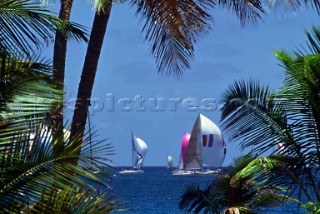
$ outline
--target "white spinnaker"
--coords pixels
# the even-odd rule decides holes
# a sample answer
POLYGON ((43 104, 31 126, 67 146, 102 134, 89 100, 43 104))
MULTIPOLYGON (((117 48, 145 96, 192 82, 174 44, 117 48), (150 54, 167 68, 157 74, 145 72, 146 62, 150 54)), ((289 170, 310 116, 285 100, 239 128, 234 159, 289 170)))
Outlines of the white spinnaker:
POLYGON ((143 164, 143 162, 145 158, 147 150, 147 146, 146 144, 141 138, 137 138, 137 141, 139 145, 138 150, 139 151, 137 151, 140 157, 139 163, 138 161, 139 166, 142 166, 143 164))
POLYGON ((147 146, 145 142, 142 139, 138 138, 132 134, 132 160, 133 168, 137 169, 141 169, 140 168, 143 164, 144 159, 146 155, 147 150, 147 146))
POLYGON ((201 114, 199 115, 201 126, 201 156, 202 164, 213 167, 221 167, 223 162, 225 158, 225 145, 223 137, 221 132, 217 125, 209 119, 201 114))
POLYGON ((202 169, 203 165, 211 167, 221 167, 223 162, 225 158, 226 152, 225 144, 220 130, 216 124, 206 117, 201 114, 199 114, 193 128, 188 146, 188 148, 184 164, 184 170, 193 170, 202 169))

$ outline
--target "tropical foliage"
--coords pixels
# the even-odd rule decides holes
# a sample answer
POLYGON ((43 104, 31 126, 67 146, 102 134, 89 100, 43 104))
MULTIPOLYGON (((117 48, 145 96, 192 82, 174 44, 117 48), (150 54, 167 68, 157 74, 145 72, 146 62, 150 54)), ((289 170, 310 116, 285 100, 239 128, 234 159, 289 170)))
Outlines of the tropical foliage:
POLYGON ((86 35, 82 26, 59 19, 54 16, 47 10, 32 1, 2 0, 0 3, 0 50, 1 52, 5 50, 11 52, 22 52, 27 55, 34 53, 38 53, 40 49, 44 47, 43 45, 53 41, 54 36, 56 32, 59 32, 77 40, 81 40, 86 39, 86 35))
POLYGON ((227 174, 220 174, 217 180, 215 180, 206 185, 204 189, 200 188, 199 184, 194 184, 187 186, 183 194, 180 199, 179 208, 184 211, 196 213, 203 211, 203 213, 260 213, 262 208, 277 206, 284 202, 284 198, 293 200, 282 194, 287 190, 279 186, 266 184, 266 182, 253 176, 253 173, 240 176, 239 175, 245 167, 247 167, 250 162, 254 160, 254 156, 250 155, 247 155, 233 160, 233 164, 228 167, 227 174))
POLYGON ((112 169, 107 158, 112 154, 111 146, 102 141, 98 142, 91 136, 85 139, 80 156, 78 150, 71 146, 73 142, 69 141, 67 129, 66 135, 56 137, 53 143, 53 135, 50 128, 50 113, 60 101, 61 92, 54 89, 48 81, 52 71, 49 65, 37 62, 18 61, 7 56, 5 63, 0 64, 5 66, 5 71, 11 70, 15 78, 10 79, 9 87, 2 87, 6 90, 1 90, 2 98, 0 121, 0 172, 1 176, 0 187, 0 210, 8 212, 32 212, 43 213, 43 210, 50 210, 55 213, 77 210, 84 211, 92 209, 111 210, 116 206, 110 195, 100 195, 92 184, 99 184, 108 188, 111 178, 112 169), (53 144, 65 144, 65 149, 59 153, 53 152, 53 144), (95 171, 102 172, 99 176, 93 173, 95 171), (94 140, 91 147, 90 140, 94 140), (91 197, 91 201, 86 199, 91 197))
MULTIPOLYGON (((108 190, 113 171, 108 158, 112 153, 112 146, 104 141, 97 141, 94 136, 85 134, 81 151, 69 137, 68 127, 64 127, 64 135, 55 136, 56 133, 51 130, 51 115, 55 108, 63 103, 61 99, 63 91, 55 89, 56 82, 52 81, 52 67, 46 62, 33 55, 29 50, 28 42, 41 46, 40 40, 29 41, 19 37, 38 36, 46 40, 46 33, 49 33, 41 23, 45 23, 49 26, 51 18, 59 25, 60 20, 49 15, 41 16, 36 15, 43 10, 34 4, 30 13, 19 14, 22 10, 12 10, 0 15, 0 22, 12 30, 7 33, 1 27, 0 40, 1 47, 0 62, 0 162, 0 211, 7 213, 42 213, 46 212, 55 213, 84 213, 101 212, 105 213, 115 209, 117 205, 111 194, 107 191, 102 194, 96 189, 95 185, 101 185, 108 190), (7 18, 8 12, 10 17, 17 16, 20 25, 7 26, 8 22, 7 18), (62 151, 56 152, 53 145, 62 145, 66 148, 62 151), (5 43, 3 39, 8 39, 9 43, 5 43), (8 50, 6 44, 12 44, 8 50), (44 31, 38 32, 42 27, 44 31)), ((20 6, 24 9, 29 10, 27 1, 1 1, 4 5, 0 10, 8 6, 20 6)))
POLYGON ((268 179, 272 183, 286 187, 290 187, 288 193, 297 197, 304 202, 310 202, 306 206, 310 210, 310 206, 314 205, 316 210, 320 199, 319 184, 320 142, 320 111, 319 107, 320 101, 320 47, 320 28, 313 26, 311 32, 307 32, 308 43, 308 48, 299 50, 291 54, 282 50, 275 52, 277 57, 281 62, 285 70, 285 79, 281 88, 277 92, 272 92, 266 87, 260 86, 257 82, 251 81, 237 81, 222 93, 222 102, 224 105, 222 109, 222 119, 224 130, 232 141, 237 140, 243 148, 252 148, 254 152, 259 155, 271 150, 276 144, 281 143, 284 149, 278 151, 281 155, 270 156, 269 158, 260 158, 253 162, 251 166, 244 170, 244 174, 249 172, 255 168, 260 168, 258 176, 268 179))

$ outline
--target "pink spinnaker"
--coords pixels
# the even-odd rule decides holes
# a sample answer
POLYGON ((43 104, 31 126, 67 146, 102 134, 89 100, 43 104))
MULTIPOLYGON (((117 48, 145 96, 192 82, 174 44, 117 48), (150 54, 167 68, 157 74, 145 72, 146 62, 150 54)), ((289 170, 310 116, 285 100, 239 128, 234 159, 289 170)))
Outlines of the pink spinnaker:
POLYGON ((189 142, 191 135, 190 133, 186 132, 185 131, 184 137, 183 135, 181 146, 181 150, 179 164, 179 169, 183 169, 183 166, 184 162, 187 152, 189 142))

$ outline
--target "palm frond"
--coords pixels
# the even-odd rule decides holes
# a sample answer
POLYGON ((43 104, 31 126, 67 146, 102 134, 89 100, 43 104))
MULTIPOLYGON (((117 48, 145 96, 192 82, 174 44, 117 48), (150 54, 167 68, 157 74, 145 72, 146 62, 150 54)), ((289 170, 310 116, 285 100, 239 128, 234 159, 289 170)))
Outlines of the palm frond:
POLYGON ((204 213, 219 213, 220 208, 219 207, 219 200, 221 200, 222 196, 220 196, 214 192, 213 186, 210 184, 205 187, 204 190, 201 190, 199 185, 197 184, 192 184, 188 186, 187 186, 183 194, 180 198, 179 207, 179 209, 188 212, 198 213, 202 210, 204 210, 204 213))
POLYGON ((267 207, 275 203, 279 205, 284 203, 288 200, 294 200, 287 196, 282 194, 286 189, 266 182, 258 176, 259 169, 257 168, 258 164, 254 165, 257 162, 254 155, 250 154, 237 158, 230 165, 226 175, 220 175, 217 180, 207 184, 205 188, 202 190, 198 184, 188 185, 180 199, 179 208, 184 211, 196 213, 202 211, 210 213, 229 213, 233 210, 237 210, 244 213, 253 213, 263 207, 267 207))
POLYGON ((39 56, 25 57, 21 54, 17 54, 9 53, 3 50, 0 54, 0 98, 3 100, 9 99, 11 92, 15 87, 20 85, 19 81, 27 79, 31 80, 32 79, 41 81, 50 82, 51 77, 49 76, 52 72, 52 68, 47 60, 42 59, 41 60, 39 56))
POLYGON ((184 70, 190 68, 190 60, 192 60, 194 55, 194 45, 198 37, 199 37, 205 33, 210 29, 211 16, 206 12, 206 8, 212 6, 212 1, 175 0, 170 2, 165 0, 152 0, 148 1, 140 0, 133 0, 132 5, 137 6, 137 15, 141 15, 141 21, 145 20, 143 29, 146 33, 145 39, 151 43, 151 52, 155 58, 159 73, 174 74, 178 76, 182 75, 184 70))
POLYGON ((26 55, 28 56, 35 52, 43 47, 43 43, 48 43, 53 41, 55 32, 58 31, 62 33, 70 33, 70 37, 79 40, 86 40, 86 34, 83 27, 77 24, 73 24, 61 20, 51 15, 50 16, 50 11, 45 9, 38 4, 31 1, 4 0, 0 2, 0 51, 9 50, 9 52, 14 52, 18 50, 22 51, 26 55))
MULTIPOLYGON (((96 188, 89 183, 102 185, 107 189, 112 177, 113 169, 108 158, 112 153, 112 147, 104 141, 95 141, 94 136, 88 136, 85 140, 80 154, 79 149, 74 147, 75 141, 80 139, 71 142, 67 136, 53 136, 54 132, 52 132, 48 122, 50 121, 48 116, 57 105, 62 103, 61 96, 62 92, 54 89, 47 79, 50 79, 48 75, 37 76, 29 79, 21 78, 12 78, 12 83, 15 87, 9 90, 10 94, 6 94, 6 98, 3 105, 1 105, 0 120, 0 178, 0 209, 10 212, 16 212, 25 208, 23 205, 29 205, 33 206, 45 197, 52 191, 57 192, 65 190, 70 185, 75 188, 81 188, 86 191, 92 191, 96 188), (53 152, 53 146, 58 144, 65 145, 65 149, 59 153, 53 152), (89 137, 93 145, 89 145, 89 137), (100 174, 94 174, 96 170, 100 174)), ((104 202, 99 199, 101 202, 102 210, 104 210, 104 202)), ((19 77, 18 73, 14 73, 17 77, 19 77)), ((56 198, 48 198, 52 201, 56 198)), ((47 206, 44 203, 40 206, 47 206)), ((30 70, 26 69, 26 73, 30 70)))
POLYGON ((297 201, 290 198, 293 194, 298 195, 298 199, 301 201, 304 201, 306 197, 309 201, 313 197, 317 197, 313 194, 315 186, 319 181, 316 177, 316 172, 309 167, 304 166, 306 165, 305 161, 300 159, 282 155, 274 155, 268 157, 258 158, 252 161, 248 166, 243 169, 233 177, 231 183, 237 182, 246 176, 251 175, 253 179, 259 180, 259 182, 263 184, 267 187, 271 187, 275 191, 282 191, 289 196, 282 199, 284 200, 297 201), (302 192, 305 196, 303 199, 300 195, 302 192))
POLYGON ((286 116, 284 112, 283 106, 274 99, 268 87, 263 87, 258 83, 251 81, 246 82, 242 81, 237 81, 221 94, 221 103, 223 104, 221 118, 222 122, 222 126, 230 140, 241 140, 240 144, 243 148, 248 147, 253 147, 253 151, 258 152, 258 154, 262 153, 273 147, 276 143, 275 140, 281 142, 288 138, 287 133, 282 133, 286 126, 286 116))
MULTIPOLYGON (((89 184, 88 181, 104 186, 109 189, 108 184, 112 178, 112 173, 113 169, 110 165, 110 160, 106 158, 112 154, 112 148, 110 144, 106 144, 104 141, 96 142, 89 148, 88 141, 84 142, 84 146, 79 156, 77 148, 71 150, 73 142, 69 142, 69 138, 54 138, 58 141, 62 139, 62 143, 66 145, 66 149, 62 153, 56 154, 52 152, 52 144, 60 142, 52 142, 52 131, 47 127, 42 127, 34 134, 25 135, 25 133, 16 133, 14 141, 10 138, 7 142, 2 141, 0 150, 1 170, 1 176, 0 197, 2 202, 0 206, 3 209, 10 209, 14 203, 22 204, 35 203, 40 200, 43 193, 53 189, 57 191, 65 189, 68 183, 84 189, 94 190, 95 187, 89 184), (96 170, 100 174, 93 174, 96 170)), ((8 130, 1 130, 2 133, 8 130)))
POLYGON ((320 99, 319 95, 320 91, 320 85, 319 81, 320 77, 320 70, 318 69, 320 65, 320 55, 318 54, 304 56, 297 56, 296 58, 290 57, 287 53, 282 51, 283 52, 277 52, 277 56, 285 66, 286 70, 286 74, 283 86, 276 95, 278 97, 286 101, 285 105, 286 113, 290 122, 290 130, 294 135, 295 139, 299 144, 302 149, 307 156, 306 158, 311 165, 319 165, 319 158, 314 158, 314 155, 320 152, 319 144, 320 120, 320 111, 318 106, 320 105, 320 99), (311 144, 308 142, 314 142, 311 144), (314 160, 318 160, 315 163, 314 160))
POLYGON ((116 210, 118 205, 116 200, 113 199, 110 195, 106 194, 102 194, 96 190, 91 190, 78 188, 74 186, 75 187, 68 187, 64 189, 59 191, 53 190, 49 190, 45 192, 41 195, 40 202, 36 202, 13 207, 9 209, 5 209, 5 211, 10 212, 15 211, 19 212, 32 213, 44 213, 49 211, 53 213, 97 213, 95 212, 104 213, 109 213, 116 210))
POLYGON ((110 3, 114 2, 115 3, 121 3, 125 1, 121 0, 112 1, 106 0, 91 0, 90 2, 94 10, 98 13, 105 13, 107 8, 110 6, 111 7, 110 3))
POLYGON ((218 4, 232 12, 239 18, 241 26, 242 25, 243 26, 249 21, 256 23, 260 20, 261 20, 261 14, 264 14, 265 12, 261 1, 253 0, 244 0, 246 1, 240 0, 218 0, 218 4))
POLYGON ((307 45, 308 49, 302 48, 302 50, 299 50, 299 53, 303 55, 308 54, 312 53, 310 54, 319 54, 320 52, 320 31, 319 27, 312 25, 310 31, 305 31, 307 38, 307 45))

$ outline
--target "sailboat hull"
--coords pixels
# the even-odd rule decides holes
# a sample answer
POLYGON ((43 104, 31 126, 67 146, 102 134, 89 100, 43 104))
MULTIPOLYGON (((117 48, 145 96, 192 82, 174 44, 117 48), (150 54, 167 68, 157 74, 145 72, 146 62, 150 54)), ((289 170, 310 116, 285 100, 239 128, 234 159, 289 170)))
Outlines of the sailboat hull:
POLYGON ((144 172, 145 171, 138 169, 140 170, 130 169, 127 169, 119 171, 119 174, 143 174, 144 172))

